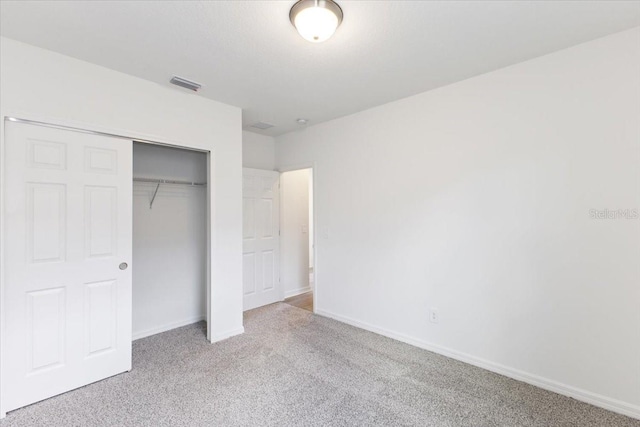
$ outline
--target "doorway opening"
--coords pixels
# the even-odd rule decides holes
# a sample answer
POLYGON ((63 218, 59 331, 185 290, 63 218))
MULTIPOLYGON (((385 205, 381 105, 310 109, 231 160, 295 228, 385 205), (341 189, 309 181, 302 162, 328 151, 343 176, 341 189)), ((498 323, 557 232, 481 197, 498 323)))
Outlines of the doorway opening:
POLYGON ((208 153, 186 149, 138 142, 133 143, 133 261, 132 312, 132 336, 134 340, 197 322, 206 321, 208 269, 208 247, 207 240, 208 219, 207 199, 208 153))
POLYGON ((315 305, 315 258, 313 200, 313 168, 306 168, 283 172, 280 177, 281 193, 281 278, 284 294, 285 303, 313 312, 315 305))

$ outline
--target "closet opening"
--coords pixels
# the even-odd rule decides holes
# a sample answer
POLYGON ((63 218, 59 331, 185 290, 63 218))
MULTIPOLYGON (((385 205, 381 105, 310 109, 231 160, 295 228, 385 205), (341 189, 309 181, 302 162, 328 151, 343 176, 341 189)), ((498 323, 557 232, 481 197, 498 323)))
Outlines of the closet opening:
POLYGON ((208 181, 209 153, 181 148, 133 141, 133 235, 132 338, 135 340, 176 328, 207 320, 207 299, 209 288, 209 246, 208 237, 209 221, 208 202, 209 198, 208 181))

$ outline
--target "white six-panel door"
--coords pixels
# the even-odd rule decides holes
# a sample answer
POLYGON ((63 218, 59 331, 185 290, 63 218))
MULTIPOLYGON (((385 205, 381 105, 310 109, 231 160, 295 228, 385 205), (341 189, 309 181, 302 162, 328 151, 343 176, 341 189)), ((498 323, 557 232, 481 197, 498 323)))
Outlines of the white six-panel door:
POLYGON ((6 122, 5 185, 5 289, 3 305, 5 317, 2 376, 2 410, 8 411, 131 369, 131 269, 132 235, 132 141, 20 123, 6 122))
POLYGON ((243 276, 244 310, 247 310, 283 300, 283 291, 280 283, 279 266, 279 172, 244 168, 243 173, 243 276))

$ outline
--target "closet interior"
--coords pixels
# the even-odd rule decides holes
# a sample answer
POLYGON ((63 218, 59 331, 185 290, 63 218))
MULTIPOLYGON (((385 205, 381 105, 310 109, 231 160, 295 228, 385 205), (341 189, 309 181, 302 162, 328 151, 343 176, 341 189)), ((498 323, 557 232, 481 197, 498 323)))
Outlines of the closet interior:
POLYGON ((207 188, 208 164, 207 153, 158 145, 134 142, 133 157, 133 340, 206 319, 207 241, 207 188))

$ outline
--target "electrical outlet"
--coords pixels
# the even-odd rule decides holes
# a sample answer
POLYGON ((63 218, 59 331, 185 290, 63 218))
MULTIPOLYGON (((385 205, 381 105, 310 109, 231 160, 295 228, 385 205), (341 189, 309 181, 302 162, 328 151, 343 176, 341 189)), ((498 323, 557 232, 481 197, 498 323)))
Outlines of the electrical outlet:
POLYGON ((429 311, 429 318, 430 322, 435 324, 439 323, 439 314, 437 308, 431 308, 429 311))

